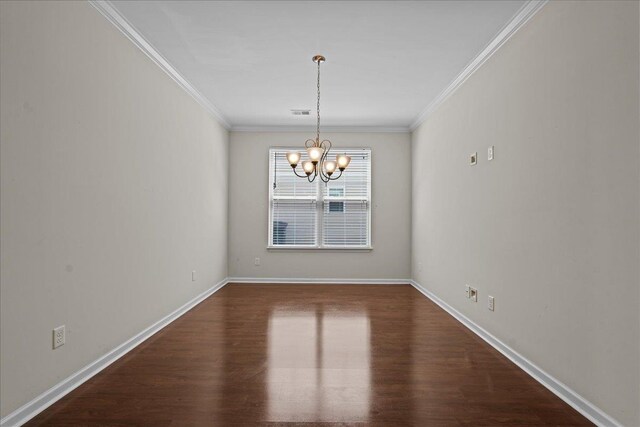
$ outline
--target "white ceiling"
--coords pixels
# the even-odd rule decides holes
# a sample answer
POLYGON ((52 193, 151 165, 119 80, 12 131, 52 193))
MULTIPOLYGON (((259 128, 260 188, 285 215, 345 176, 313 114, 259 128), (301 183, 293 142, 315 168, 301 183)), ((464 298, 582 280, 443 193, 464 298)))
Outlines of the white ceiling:
POLYGON ((419 115, 483 49, 525 4, 525 0, 501 1, 294 1, 112 1, 112 5, 166 60, 210 102, 233 127, 310 126, 315 125, 316 68, 310 57, 318 53, 328 57, 322 67, 321 108, 322 124, 327 126, 408 127, 419 115), (311 117, 291 115, 290 109, 311 109, 311 117))

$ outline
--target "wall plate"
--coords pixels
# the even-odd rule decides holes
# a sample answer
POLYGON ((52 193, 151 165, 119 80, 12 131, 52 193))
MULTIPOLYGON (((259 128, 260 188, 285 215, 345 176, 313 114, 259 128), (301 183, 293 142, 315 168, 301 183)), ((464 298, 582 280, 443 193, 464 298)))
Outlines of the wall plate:
POLYGON ((53 349, 55 349, 65 344, 66 340, 66 336, 65 325, 62 325, 58 327, 53 329, 53 349))
POLYGON ((472 288, 471 286, 470 291, 470 298, 473 302, 477 302, 478 292, 476 288, 472 288))
POLYGON ((477 163, 477 152, 473 152, 475 153, 470 154, 469 161, 470 165, 476 165, 477 163))

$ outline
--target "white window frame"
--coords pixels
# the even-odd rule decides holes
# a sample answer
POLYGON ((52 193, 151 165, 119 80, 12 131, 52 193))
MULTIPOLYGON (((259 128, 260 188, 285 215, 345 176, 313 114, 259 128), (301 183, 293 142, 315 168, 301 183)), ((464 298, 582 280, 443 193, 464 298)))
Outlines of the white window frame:
MULTIPOLYGON (((272 245, 273 231, 273 214, 272 210, 273 194, 273 184, 272 180, 273 174, 271 159, 273 152, 292 151, 301 151, 299 147, 272 147, 269 149, 267 161, 269 165, 267 169, 269 174, 268 181, 269 192, 268 199, 267 249, 272 250, 329 250, 352 251, 369 251, 373 250, 372 241, 372 206, 371 192, 372 182, 371 178, 372 172, 372 150, 367 147, 347 147, 342 149, 349 151, 354 150, 358 150, 367 152, 369 157, 369 165, 367 179, 369 184, 367 187, 367 219, 368 223, 367 230, 367 245, 357 246, 329 245, 323 245, 323 232, 324 202, 322 192, 320 185, 326 185, 318 176, 314 183, 316 186, 316 195, 315 199, 309 199, 315 204, 316 212, 316 228, 315 245, 272 245)), ((339 198, 343 201, 349 201, 349 196, 339 198)), ((347 174, 349 170, 348 166, 344 173, 347 174)), ((334 150, 338 154, 341 150, 334 150)), ((305 179, 297 177, 295 179, 305 179)), ((339 183, 339 180, 333 182, 339 183)), ((288 172, 293 174, 293 171, 288 172)))

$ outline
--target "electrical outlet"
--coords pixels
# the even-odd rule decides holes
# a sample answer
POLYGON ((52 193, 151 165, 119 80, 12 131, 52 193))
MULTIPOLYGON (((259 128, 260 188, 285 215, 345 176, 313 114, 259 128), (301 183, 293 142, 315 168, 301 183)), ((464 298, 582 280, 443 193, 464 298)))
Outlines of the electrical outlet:
POLYGON ((260 266, 261 261, 259 257, 256 257, 254 260, 254 265, 256 266, 260 266))
POLYGON ((465 285, 465 288, 466 298, 470 298, 470 289, 471 289, 469 285, 467 285, 469 284, 465 285))
POLYGON ((477 302, 477 295, 478 297, 477 289, 473 288, 470 288, 470 298, 473 302, 477 302))
POLYGON ((193 270, 191 275, 191 279, 192 281, 196 281, 196 272, 197 271, 193 270))
POLYGON ((494 146, 490 146, 488 149, 488 160, 490 161, 494 159, 494 146))
POLYGON ((475 152, 471 154, 470 155, 469 159, 470 165, 476 165, 477 163, 477 152, 475 152))
POLYGON ((495 301, 493 296, 488 296, 488 308, 490 311, 494 311, 495 307, 495 301))
POLYGON ((65 344, 65 324, 54 329, 53 330, 53 349, 55 349, 65 344))

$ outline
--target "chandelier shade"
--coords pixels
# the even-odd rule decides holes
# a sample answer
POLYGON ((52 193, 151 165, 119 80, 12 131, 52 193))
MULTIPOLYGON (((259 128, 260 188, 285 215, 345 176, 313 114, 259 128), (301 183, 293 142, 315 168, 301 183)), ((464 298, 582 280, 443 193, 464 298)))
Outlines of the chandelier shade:
POLYGON ((314 172, 315 168, 315 165, 310 161, 304 161, 302 164, 303 169, 307 176, 314 172))
POLYGON ((343 171, 349 164, 351 160, 351 157, 346 155, 337 155, 336 158, 337 163, 340 170, 343 171))
POLYGON ((324 165, 326 173, 330 176, 335 172, 337 165, 336 161, 325 161, 324 165))
POLYGON ((315 163, 317 163, 321 160, 324 150, 322 147, 318 146, 313 146, 307 149, 308 156, 311 161, 315 163))
POLYGON ((299 152, 291 152, 287 153, 287 159, 290 165, 295 168, 299 162, 301 157, 299 152))

